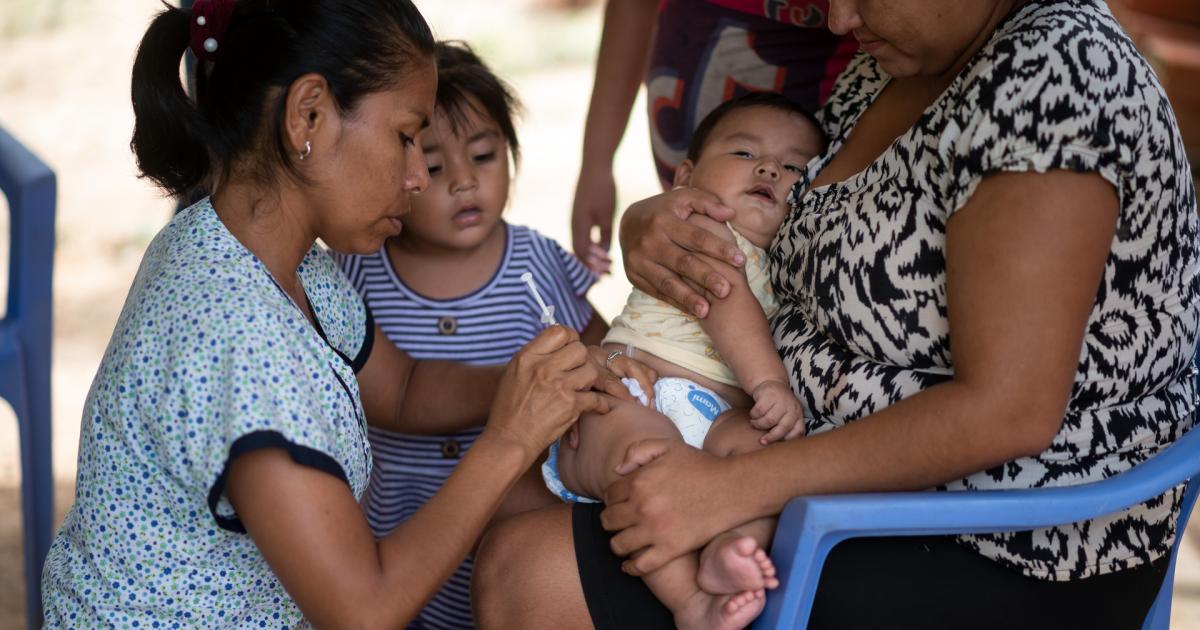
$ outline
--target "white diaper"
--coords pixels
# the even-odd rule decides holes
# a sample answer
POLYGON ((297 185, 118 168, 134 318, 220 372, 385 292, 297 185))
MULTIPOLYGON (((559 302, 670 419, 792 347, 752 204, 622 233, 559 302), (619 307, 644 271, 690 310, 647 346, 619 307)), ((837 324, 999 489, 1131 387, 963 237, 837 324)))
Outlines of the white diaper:
POLYGON ((696 448, 701 448, 714 420, 722 414, 731 409, 731 405, 714 391, 683 378, 673 377, 664 377, 655 382, 655 409, 668 417, 681 433, 685 442, 696 448))
MULTIPOLYGON (((669 418, 681 433, 685 442, 696 448, 701 448, 714 420, 731 408, 730 404, 714 391, 683 378, 665 377, 655 383, 655 409, 669 418)), ((545 484, 550 491, 567 502, 596 503, 596 500, 576 494, 565 487, 559 476, 557 466, 559 449, 557 441, 550 447, 547 459, 542 466, 542 473, 545 484)), ((644 405, 649 403, 637 380, 627 378, 622 380, 631 394, 644 405)))

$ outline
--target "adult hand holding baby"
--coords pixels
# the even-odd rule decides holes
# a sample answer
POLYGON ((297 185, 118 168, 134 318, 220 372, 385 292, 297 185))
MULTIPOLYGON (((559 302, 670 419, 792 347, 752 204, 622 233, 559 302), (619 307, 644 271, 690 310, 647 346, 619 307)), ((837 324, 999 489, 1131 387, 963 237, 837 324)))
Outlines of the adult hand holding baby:
POLYGON ((743 265, 746 258, 733 243, 721 239, 709 231, 686 222, 687 216, 699 212, 721 222, 733 219, 734 211, 721 203, 715 195, 695 188, 680 187, 631 205, 622 216, 620 237, 627 277, 634 286, 683 310, 702 318, 708 314, 709 303, 698 291, 704 290, 718 297, 728 295, 730 283, 706 261, 705 257, 724 261, 736 267, 743 265))
POLYGON ((631 445, 617 472, 628 475, 611 484, 604 494, 605 509, 600 521, 605 530, 616 532, 610 546, 616 555, 626 557, 621 569, 632 575, 640 576, 653 572, 675 558, 701 548, 719 534, 741 525, 744 518, 740 515, 754 512, 738 504, 753 494, 738 486, 738 476, 729 470, 738 463, 735 458, 718 457, 677 440, 649 439, 631 445))

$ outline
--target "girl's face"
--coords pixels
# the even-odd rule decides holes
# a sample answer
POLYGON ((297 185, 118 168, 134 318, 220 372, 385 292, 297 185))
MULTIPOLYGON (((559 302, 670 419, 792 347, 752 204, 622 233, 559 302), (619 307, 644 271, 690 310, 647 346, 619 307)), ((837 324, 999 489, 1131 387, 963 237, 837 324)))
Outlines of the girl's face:
POLYGON ((429 186, 428 174, 420 143, 432 116, 437 75, 431 59, 428 64, 414 69, 404 79, 402 86, 364 96, 353 112, 337 116, 337 124, 328 126, 313 138, 309 173, 319 184, 313 194, 320 209, 315 215, 317 235, 335 250, 347 253, 371 253, 379 250, 386 239, 400 232, 402 217, 410 211, 411 199, 429 186))
POLYGON ((940 75, 956 69, 978 45, 986 41, 995 25, 1023 0, 830 0, 829 27, 836 34, 852 33, 859 41, 863 50, 874 57, 884 71, 895 77, 940 75))
POLYGON ((422 135, 422 145, 430 183, 429 188, 413 198, 413 212, 404 218, 403 240, 413 239, 423 245, 455 250, 469 250, 480 246, 499 228, 501 216, 507 202, 510 182, 508 145, 498 126, 471 97, 463 110, 465 116, 456 132, 446 114, 440 110, 435 111, 431 128, 422 135))

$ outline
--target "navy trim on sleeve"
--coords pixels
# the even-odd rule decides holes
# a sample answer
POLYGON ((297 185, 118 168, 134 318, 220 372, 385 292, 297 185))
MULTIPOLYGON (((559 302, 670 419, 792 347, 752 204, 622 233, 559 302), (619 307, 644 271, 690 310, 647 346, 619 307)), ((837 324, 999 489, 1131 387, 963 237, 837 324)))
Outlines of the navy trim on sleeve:
POLYGON ((350 363, 353 372, 357 374, 365 367, 371 353, 375 339, 375 324, 372 312, 368 306, 364 303, 364 308, 366 315, 364 338, 357 356, 350 363))
POLYGON ((252 451, 265 448, 282 448, 287 451, 292 460, 298 464, 326 472, 343 481, 349 486, 349 482, 340 464, 326 453, 290 441, 277 431, 264 430, 247 433, 236 440, 230 448, 230 453, 221 472, 210 489, 208 496, 208 506, 213 517, 219 527, 237 533, 246 533, 246 529, 237 516, 227 517, 218 514, 217 507, 225 486, 227 477, 232 463, 237 457, 252 451))

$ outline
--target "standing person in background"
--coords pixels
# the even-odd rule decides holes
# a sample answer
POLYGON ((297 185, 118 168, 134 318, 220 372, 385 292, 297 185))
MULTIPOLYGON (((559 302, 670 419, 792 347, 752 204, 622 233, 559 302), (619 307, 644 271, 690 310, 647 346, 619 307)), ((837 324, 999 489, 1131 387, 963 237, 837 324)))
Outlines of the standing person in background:
POLYGON ((669 189, 677 167, 685 159, 693 131, 702 119, 721 103, 751 91, 779 92, 808 111, 814 111, 825 102, 839 73, 845 68, 859 44, 853 37, 833 35, 827 28, 828 0, 609 0, 605 9, 604 26, 586 125, 582 161, 572 211, 573 250, 595 273, 607 273, 611 263, 609 251, 616 201, 613 160, 644 73, 652 150, 657 172, 664 190, 669 189), (599 241, 592 235, 598 228, 599 241))

